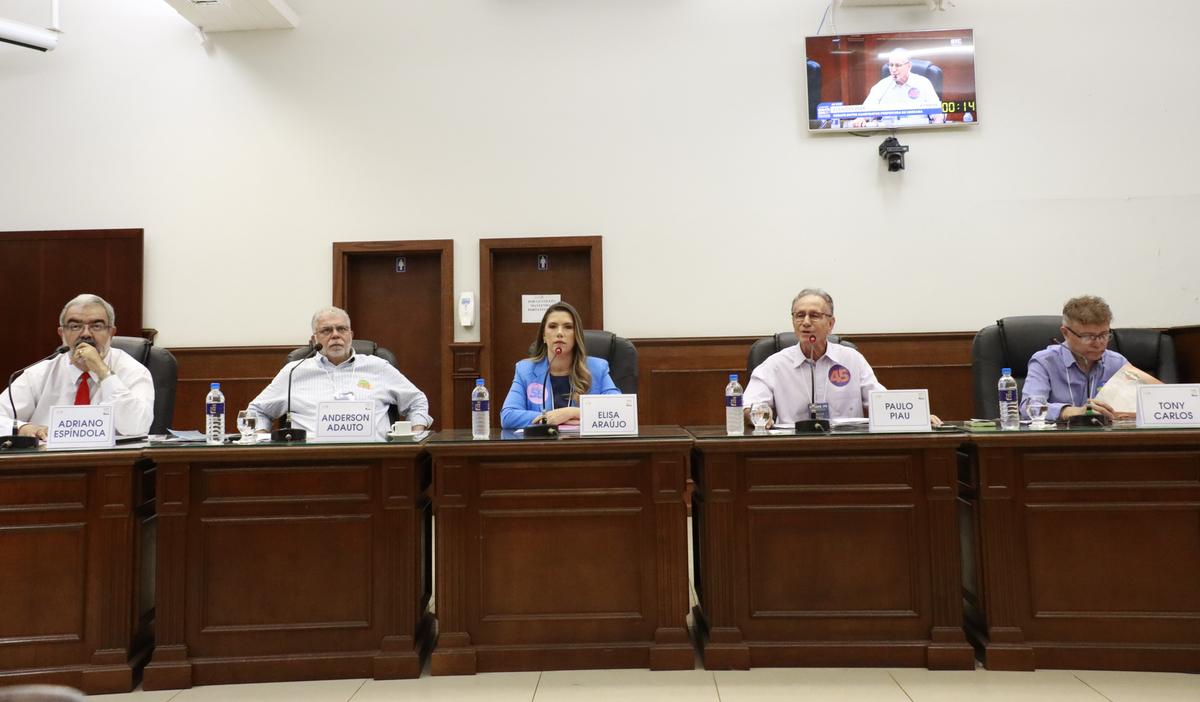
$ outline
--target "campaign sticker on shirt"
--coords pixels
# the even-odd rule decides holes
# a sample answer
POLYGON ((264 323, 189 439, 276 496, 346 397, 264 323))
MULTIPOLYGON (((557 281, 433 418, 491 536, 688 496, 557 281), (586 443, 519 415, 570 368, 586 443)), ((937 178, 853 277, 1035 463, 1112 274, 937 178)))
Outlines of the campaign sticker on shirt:
POLYGON ((544 401, 544 385, 540 383, 530 383, 527 387, 527 400, 531 403, 541 406, 544 401))
POLYGON ((839 364, 835 364, 830 369, 828 373, 828 378, 830 383, 838 387, 843 387, 850 383, 851 377, 850 371, 845 367, 839 364))
POLYGON ((908 94, 909 99, 916 99, 919 97, 920 93, 919 89, 915 87, 910 87, 908 94))
POLYGON ((368 379, 363 378, 358 380, 357 385, 359 388, 368 389, 368 390, 372 387, 368 379))

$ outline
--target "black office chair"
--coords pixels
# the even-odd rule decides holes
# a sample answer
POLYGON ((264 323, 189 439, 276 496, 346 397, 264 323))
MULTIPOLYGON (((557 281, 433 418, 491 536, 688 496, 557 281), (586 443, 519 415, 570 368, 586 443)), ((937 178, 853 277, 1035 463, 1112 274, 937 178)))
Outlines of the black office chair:
POLYGON ((819 104, 822 100, 822 68, 819 63, 810 59, 806 61, 807 83, 807 91, 809 114, 809 120, 817 120, 817 109, 819 104))
POLYGON ((114 336, 111 340, 111 346, 128 354, 148 369, 151 375, 155 392, 153 421, 149 430, 149 434, 165 434, 172 424, 178 371, 175 357, 166 349, 154 346, 151 341, 140 337, 114 336))
MULTIPOLYGON (((364 339, 352 339, 352 347, 356 354, 374 355, 386 361, 399 371, 398 362, 393 352, 386 348, 378 346, 376 342, 364 339)), ((304 358, 313 352, 313 348, 311 343, 305 346, 290 351, 285 362, 290 363, 304 358)), ((389 405, 389 419, 394 422, 400 419, 399 410, 395 405, 389 405)))
MULTIPOLYGON (((943 84, 944 76, 941 68, 927 60, 914 58, 910 60, 912 64, 911 72, 922 76, 929 80, 940 99, 943 95, 943 84)), ((889 64, 885 61, 881 67, 880 79, 890 76, 889 64)))
MULTIPOLYGON (((1002 368, 1009 367, 1017 381, 1019 393, 1023 392, 1029 361, 1033 354, 1056 342, 1060 338, 1061 315, 1007 317, 977 332, 972 345, 972 380, 975 417, 984 419, 997 418, 999 414, 997 384, 1002 368)), ((1123 355, 1134 365, 1166 383, 1179 382, 1173 338, 1154 329, 1124 328, 1113 330, 1108 348, 1123 355)))
MULTIPOLYGON (((636 394, 638 383, 637 351, 632 342, 611 332, 602 330, 584 330, 584 342, 588 355, 609 361, 610 375, 618 389, 627 394, 636 394)), ((528 348, 528 353, 531 357, 536 349, 536 341, 528 348)))
MULTIPOLYGON (((754 369, 770 356, 789 347, 796 345, 797 341, 795 332, 781 332, 769 337, 760 338, 751 347, 748 355, 747 366, 747 382, 754 369)), ((828 342, 842 345, 853 349, 857 349, 856 345, 847 340, 842 339, 837 335, 831 335, 828 336, 828 342)))

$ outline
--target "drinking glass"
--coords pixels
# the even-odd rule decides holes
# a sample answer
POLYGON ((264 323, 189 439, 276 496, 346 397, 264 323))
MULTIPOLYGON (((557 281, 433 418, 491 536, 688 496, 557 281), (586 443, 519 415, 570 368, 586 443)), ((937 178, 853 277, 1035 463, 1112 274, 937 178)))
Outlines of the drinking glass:
POLYGON ((759 434, 765 433, 767 425, 772 418, 773 414, 771 407, 767 402, 757 402, 752 405, 750 415, 751 421, 754 427, 754 433, 759 434))
POLYGON ((1026 410, 1031 420, 1030 428, 1036 430, 1045 429, 1045 420, 1048 410, 1047 398, 1038 396, 1033 396, 1027 400, 1026 410))
POLYGON ((241 435, 240 443, 245 444, 255 443, 254 435, 257 427, 257 415, 253 412, 249 410, 240 410, 237 415, 237 427, 241 435))

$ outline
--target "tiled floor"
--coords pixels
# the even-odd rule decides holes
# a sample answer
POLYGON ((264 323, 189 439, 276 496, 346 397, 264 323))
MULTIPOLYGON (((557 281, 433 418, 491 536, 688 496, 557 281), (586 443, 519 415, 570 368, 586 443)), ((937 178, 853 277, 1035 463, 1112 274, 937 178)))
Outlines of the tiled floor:
POLYGON ((984 670, 947 672, 916 669, 758 669, 747 671, 706 671, 699 668, 691 671, 655 672, 643 670, 563 671, 488 674, 433 678, 427 674, 417 680, 348 680, 198 687, 187 690, 94 696, 98 702, 439 702, 610 702, 993 702, 1200 702, 1200 675, 1177 674, 1047 670, 1028 673, 993 672, 984 670))

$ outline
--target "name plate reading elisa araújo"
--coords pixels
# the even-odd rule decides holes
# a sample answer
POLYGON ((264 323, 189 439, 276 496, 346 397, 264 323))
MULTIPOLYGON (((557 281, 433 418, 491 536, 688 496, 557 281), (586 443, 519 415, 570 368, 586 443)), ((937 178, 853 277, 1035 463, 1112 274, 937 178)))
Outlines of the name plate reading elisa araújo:
POLYGON ((607 395, 584 395, 580 397, 580 435, 585 437, 592 436, 636 436, 638 432, 637 399, 636 394, 611 394, 607 395))

